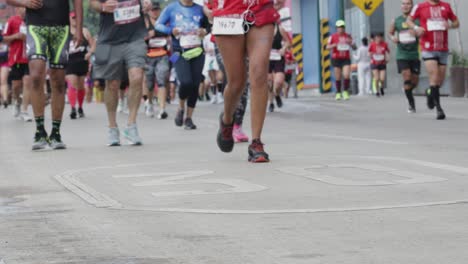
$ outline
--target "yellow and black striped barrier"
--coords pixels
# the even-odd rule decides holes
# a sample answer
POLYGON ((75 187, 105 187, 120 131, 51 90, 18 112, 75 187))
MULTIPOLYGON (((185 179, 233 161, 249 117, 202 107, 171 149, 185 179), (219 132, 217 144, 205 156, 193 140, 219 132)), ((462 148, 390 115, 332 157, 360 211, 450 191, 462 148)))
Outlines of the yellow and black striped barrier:
POLYGON ((304 67, 303 58, 303 35, 301 34, 294 34, 293 39, 293 52, 294 58, 298 66, 299 70, 296 79, 296 86, 298 90, 302 90, 304 87, 304 78, 303 65, 304 67))
POLYGON ((330 34, 329 19, 322 19, 320 24, 321 44, 321 57, 322 79, 322 93, 326 93, 331 92, 332 86, 331 62, 330 51, 326 48, 330 34))

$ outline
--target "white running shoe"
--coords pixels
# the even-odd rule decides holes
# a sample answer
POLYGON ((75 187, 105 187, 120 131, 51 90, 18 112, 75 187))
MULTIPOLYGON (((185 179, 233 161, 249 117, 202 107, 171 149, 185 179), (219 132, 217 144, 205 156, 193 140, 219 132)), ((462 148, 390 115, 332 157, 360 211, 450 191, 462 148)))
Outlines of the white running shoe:
POLYGON ((120 133, 118 128, 109 128, 108 135, 108 143, 107 145, 111 147, 116 146, 120 146, 120 133))
POLYGON ((124 129, 124 133, 123 133, 125 138, 126 138, 130 145, 132 145, 137 146, 142 145, 142 140, 139 135, 138 131, 137 126, 136 124, 133 124, 124 129))
POLYGON ((21 113, 21 108, 20 110, 21 106, 18 104, 14 104, 13 111, 13 117, 15 118, 19 118, 21 113))
POLYGON ((218 103, 218 99, 217 94, 215 95, 213 95, 210 102, 212 104, 217 104, 218 103))
POLYGON ((25 122, 32 122, 33 119, 32 118, 27 112, 21 112, 20 115, 21 120, 23 120, 25 122))
POLYGON ((150 101, 148 99, 145 103, 145 112, 146 116, 150 118, 154 118, 155 114, 154 105, 148 102, 150 101))
POLYGON ((224 99, 222 93, 218 92, 216 96, 217 98, 217 103, 220 104, 224 103, 224 99))
POLYGON ((118 113, 123 113, 124 107, 124 103, 122 99, 119 99, 117 110, 118 113))

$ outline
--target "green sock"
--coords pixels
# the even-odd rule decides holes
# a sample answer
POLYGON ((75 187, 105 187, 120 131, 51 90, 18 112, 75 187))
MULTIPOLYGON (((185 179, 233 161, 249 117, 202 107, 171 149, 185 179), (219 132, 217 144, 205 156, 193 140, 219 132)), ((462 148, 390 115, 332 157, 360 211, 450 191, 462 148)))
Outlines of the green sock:
POLYGON ((60 132, 61 120, 53 120, 52 125, 52 130, 51 134, 61 133, 60 132))
POLYGON ((40 117, 35 117, 36 127, 37 131, 45 131, 44 124, 44 116, 38 116, 40 117))

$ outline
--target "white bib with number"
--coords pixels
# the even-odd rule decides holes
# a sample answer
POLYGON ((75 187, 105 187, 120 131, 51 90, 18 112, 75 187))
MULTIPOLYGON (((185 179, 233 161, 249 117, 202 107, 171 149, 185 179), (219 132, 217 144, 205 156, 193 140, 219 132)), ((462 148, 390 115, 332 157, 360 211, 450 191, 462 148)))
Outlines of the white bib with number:
POLYGON ((409 31, 401 31, 399 34, 399 42, 403 44, 411 44, 416 42, 417 40, 415 36, 409 31))
POLYGON ((270 56, 270 60, 273 61, 280 61, 282 58, 281 54, 279 50, 273 49, 272 51, 271 49, 270 56))
POLYGON ((26 24, 25 26, 24 24, 20 26, 20 33, 25 34, 27 34, 27 29, 26 24))
POLYGON ((162 37, 157 37, 159 38, 153 38, 149 40, 149 47, 152 48, 161 48, 166 46, 167 44, 167 39, 162 37))
POLYGON ((444 31, 446 30, 445 23, 446 22, 445 20, 433 19, 429 19, 427 22, 427 27, 428 31, 444 31))
POLYGON ((186 35, 182 35, 180 38, 180 46, 183 48, 191 48, 196 47, 201 45, 201 40, 199 36, 194 34, 188 34, 186 35))
POLYGON ((385 55, 381 54, 374 54, 373 57, 374 60, 379 62, 385 60, 385 55))
POLYGON ((244 28, 244 20, 241 18, 233 18, 219 17, 215 17, 213 23, 213 27, 212 31, 213 35, 242 35, 245 33, 244 28))
POLYGON ((119 2, 117 7, 114 12, 114 20, 116 24, 128 24, 137 21, 140 17, 141 16, 140 9, 140 5, 138 0, 135 0, 131 1, 119 2))
POLYGON ((340 51, 349 51, 350 49, 350 45, 348 44, 338 44, 337 46, 337 50, 340 51))

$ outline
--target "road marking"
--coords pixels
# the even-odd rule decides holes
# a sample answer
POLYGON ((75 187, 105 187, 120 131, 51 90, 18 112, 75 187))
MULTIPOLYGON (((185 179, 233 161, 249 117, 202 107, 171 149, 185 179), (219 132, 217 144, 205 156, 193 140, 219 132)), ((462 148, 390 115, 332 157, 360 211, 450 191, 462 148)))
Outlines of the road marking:
POLYGON ((227 186, 228 188, 224 187, 209 191, 205 190, 173 191, 169 192, 155 192, 151 193, 153 196, 160 197, 195 195, 205 195, 237 193, 247 193, 263 191, 268 189, 266 187, 248 182, 248 181, 236 179, 204 179, 188 180, 194 178, 214 174, 214 171, 204 170, 198 171, 169 172, 157 173, 152 173, 128 175, 115 175, 114 178, 130 178, 153 177, 158 177, 158 179, 144 181, 132 184, 132 186, 137 187, 163 186, 178 185, 212 184, 227 186))
POLYGON ((348 140, 355 141, 359 141, 373 143, 389 144, 396 145, 407 145, 410 144, 406 142, 394 141, 377 139, 367 138, 363 138, 347 136, 334 135, 322 134, 308 134, 308 136, 335 139, 348 140))
POLYGON ((330 165, 312 165, 305 167, 288 167, 278 168, 277 170, 281 172, 311 179, 333 185, 344 186, 380 186, 385 185, 408 184, 413 184, 430 183, 446 181, 447 179, 443 178, 419 173, 372 164, 334 164, 330 165), (328 168, 343 169, 352 168, 365 170, 378 173, 384 173, 400 177, 407 178, 403 180, 356 180, 350 179, 347 175, 343 174, 339 176, 334 176, 328 175, 323 172, 323 169, 330 169, 328 168))
POLYGON ((182 213, 205 214, 241 214, 250 215, 273 214, 302 214, 325 213, 339 213, 343 212, 366 211, 401 209, 425 207, 442 206, 468 204, 468 199, 466 200, 453 200, 432 202, 420 203, 411 203, 387 205, 357 207, 337 208, 320 208, 290 209, 268 210, 236 210, 214 209, 202 209, 180 208, 163 208, 141 207, 131 207, 115 208, 120 209, 136 211, 146 211, 170 213, 182 213))

